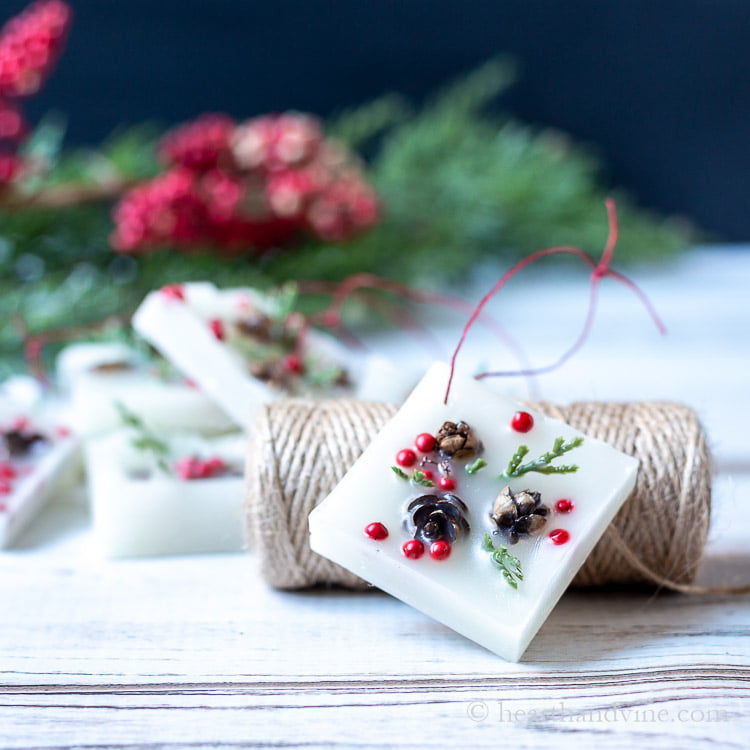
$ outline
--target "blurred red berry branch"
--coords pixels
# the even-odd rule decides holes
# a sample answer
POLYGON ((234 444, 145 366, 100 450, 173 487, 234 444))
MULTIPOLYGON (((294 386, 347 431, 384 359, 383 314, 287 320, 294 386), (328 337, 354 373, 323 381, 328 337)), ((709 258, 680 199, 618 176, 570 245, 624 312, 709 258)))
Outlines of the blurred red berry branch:
POLYGON ((295 113, 261 116, 238 124, 226 114, 207 114, 166 134, 159 145, 159 156, 166 169, 161 175, 128 191, 114 210, 115 228, 111 244, 122 253, 140 253, 166 246, 184 249, 214 247, 223 255, 233 255, 250 248, 257 253, 288 244, 298 237, 307 236, 331 242, 345 241, 375 223, 380 209, 374 192, 365 180, 358 159, 341 144, 326 137, 318 120, 308 115, 295 113))
POLYGON ((19 100, 37 93, 51 72, 62 51, 69 28, 72 14, 70 7, 61 0, 37 0, 18 15, 10 19, 0 30, 0 191, 5 192, 7 187, 23 176, 27 166, 17 151, 18 146, 29 132, 19 100))

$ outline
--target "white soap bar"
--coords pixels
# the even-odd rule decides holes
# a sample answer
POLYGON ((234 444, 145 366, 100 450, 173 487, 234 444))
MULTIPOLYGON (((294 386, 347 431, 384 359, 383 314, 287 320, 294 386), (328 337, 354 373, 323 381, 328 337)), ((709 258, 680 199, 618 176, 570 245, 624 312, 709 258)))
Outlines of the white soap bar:
POLYGON ((261 405, 282 396, 313 397, 332 397, 344 395, 389 400, 402 397, 408 375, 398 368, 392 368, 387 378, 377 376, 377 370, 383 372, 382 363, 372 363, 366 379, 367 393, 357 391, 358 384, 365 381, 363 358, 355 355, 329 336, 313 331, 305 333, 302 358, 295 350, 294 329, 284 328, 285 314, 279 311, 278 299, 244 288, 220 290, 210 283, 190 283, 155 291, 148 295, 133 317, 133 327, 176 367, 197 383, 226 413, 240 427, 247 428, 261 405), (264 363, 270 363, 270 369, 263 373, 264 363), (337 373, 345 375, 340 380, 335 377, 337 373))
POLYGON ((185 430, 216 434, 233 430, 235 426, 213 402, 197 388, 179 380, 160 377, 156 364, 123 343, 74 343, 63 350, 57 359, 57 375, 60 388, 69 397, 71 412, 70 421, 76 432, 85 437, 116 428, 123 424, 115 403, 120 402, 130 410, 141 416, 149 427, 156 430, 185 430))
POLYGON ((584 436, 562 422, 549 419, 497 394, 473 378, 456 376, 447 406, 442 403, 448 379, 448 366, 434 364, 393 419, 386 425, 332 493, 309 515, 311 549, 507 659, 518 660, 634 486, 639 462, 600 441, 584 436), (569 450, 555 458, 540 462, 540 468, 579 466, 576 472, 547 474, 530 471, 508 478, 500 477, 521 445, 529 449, 517 462, 516 474, 551 450, 558 440, 569 450), (437 486, 418 486, 413 483, 413 471, 432 472, 422 482, 435 482, 437 486), (443 452, 429 447, 438 435, 443 452), (391 470, 395 465, 406 479, 391 470), (477 458, 487 465, 477 469, 477 458))
POLYGON ((51 498, 56 490, 75 475, 79 467, 78 441, 63 422, 58 408, 39 405, 30 413, 26 413, 15 403, 7 399, 1 399, 0 407, 0 549, 9 546, 28 525, 51 498))
POLYGON ((152 455, 133 447, 134 434, 128 430, 121 430, 88 442, 85 449, 85 462, 96 543, 101 553, 109 558, 239 551, 243 548, 242 506, 244 491, 242 472, 246 442, 245 436, 236 434, 210 439, 184 434, 166 436, 164 440, 169 450, 168 466, 171 470, 178 461, 195 457, 204 461, 218 457, 228 470, 208 478, 184 479, 160 469, 152 455))

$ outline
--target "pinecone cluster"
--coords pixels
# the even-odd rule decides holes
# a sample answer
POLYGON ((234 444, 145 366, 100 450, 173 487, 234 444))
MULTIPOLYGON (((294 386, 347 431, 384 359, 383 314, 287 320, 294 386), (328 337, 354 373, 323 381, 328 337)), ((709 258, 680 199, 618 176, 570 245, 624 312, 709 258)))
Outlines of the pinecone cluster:
POLYGON ((14 152, 29 131, 18 99, 36 94, 51 72, 62 50, 70 24, 72 13, 70 7, 62 0, 38 0, 7 22, 0 30, 0 187, 12 181, 21 175, 26 165, 23 159, 14 152))
POLYGON ((226 114, 207 114, 166 134, 158 150, 167 170, 162 175, 129 191, 114 210, 116 228, 111 240, 115 248, 123 252, 142 252, 162 246, 182 247, 213 246, 227 256, 250 249, 259 252, 291 243, 297 237, 306 235, 327 241, 344 241, 375 223, 379 211, 376 196, 364 179, 359 163, 342 145, 325 137, 320 122, 311 116, 295 113, 258 117, 239 124, 226 114))
POLYGON ((481 444, 468 424, 462 421, 457 423, 446 421, 435 436, 437 450, 441 455, 451 458, 462 459, 471 457, 481 450, 481 444))
POLYGON ((491 518, 500 530, 505 533, 511 545, 517 543, 521 536, 532 536, 540 533, 546 524, 549 508, 541 502, 541 493, 527 489, 514 493, 507 485, 498 495, 494 504, 491 518))
POLYGON ((407 509, 407 527, 410 534, 426 544, 430 544, 436 541, 445 541, 453 544, 461 534, 468 534, 470 528, 466 516, 468 509, 464 502, 454 494, 445 494, 441 496, 430 494, 418 497, 410 503, 407 509))

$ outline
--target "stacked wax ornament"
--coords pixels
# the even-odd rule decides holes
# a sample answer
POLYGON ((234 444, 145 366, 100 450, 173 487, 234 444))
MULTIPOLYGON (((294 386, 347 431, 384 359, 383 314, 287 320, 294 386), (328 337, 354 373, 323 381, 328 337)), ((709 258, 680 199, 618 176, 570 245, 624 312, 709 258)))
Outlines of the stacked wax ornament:
MULTIPOLYGON (((381 358, 356 356, 330 336, 310 330, 306 318, 294 311, 295 291, 291 287, 264 294, 249 288, 223 289, 205 282, 169 285, 148 295, 132 320, 135 331, 158 350, 158 355, 137 337, 135 345, 114 341, 69 344, 57 358, 57 380, 70 428, 83 439, 85 464, 97 546, 107 557, 237 551, 242 548, 243 465, 249 427, 259 406, 280 397, 332 398, 340 395, 401 401, 410 387, 403 373, 381 358)), ((50 492, 55 484, 44 481, 50 492)))

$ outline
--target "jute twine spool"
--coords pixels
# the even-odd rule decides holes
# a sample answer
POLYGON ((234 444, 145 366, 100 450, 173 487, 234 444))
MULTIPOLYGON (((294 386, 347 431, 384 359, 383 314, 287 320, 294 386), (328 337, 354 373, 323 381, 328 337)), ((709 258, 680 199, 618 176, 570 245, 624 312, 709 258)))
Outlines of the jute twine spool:
MULTIPOLYGON (((639 459, 640 465, 636 487, 573 581, 576 586, 647 583, 687 592, 710 591, 691 584, 700 564, 709 526, 711 501, 711 465, 704 432, 693 410, 675 403, 610 403, 582 402, 563 407, 542 403, 529 405, 546 415, 563 420, 579 430, 639 459)), ((292 589, 322 584, 334 584, 357 589, 369 587, 365 581, 309 550, 307 514, 330 492, 384 424, 396 413, 396 407, 388 404, 342 400, 323 402, 284 400, 265 406, 257 419, 247 462, 246 522, 249 539, 259 555, 263 578, 275 588, 292 589)), ((711 588, 711 593, 722 593, 722 588, 711 588)))

